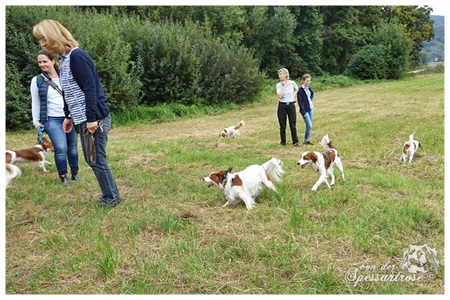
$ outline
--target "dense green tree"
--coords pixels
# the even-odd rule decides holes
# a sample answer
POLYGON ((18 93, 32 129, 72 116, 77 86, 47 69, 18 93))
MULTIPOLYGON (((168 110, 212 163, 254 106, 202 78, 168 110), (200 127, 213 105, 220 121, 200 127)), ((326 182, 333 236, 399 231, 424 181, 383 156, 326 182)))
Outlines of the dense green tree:
POLYGON ((271 7, 268 12, 270 16, 263 24, 253 47, 257 57, 262 60, 260 66, 262 70, 264 70, 271 76, 276 76, 277 70, 283 67, 293 70, 297 68, 301 63, 300 54, 295 52, 298 41, 295 36, 294 31, 297 25, 295 15, 291 13, 287 7, 271 7))
POLYGON ((428 6, 390 6, 384 8, 385 19, 391 22, 397 22, 410 37, 413 42, 411 52, 411 61, 414 66, 420 64, 420 52, 422 51, 425 41, 430 41, 435 35, 433 28, 434 21, 430 19, 430 15, 432 8, 428 6))
POLYGON ((366 36, 364 28, 360 25, 359 18, 359 11, 356 7, 348 6, 322 6, 320 10, 323 17, 323 41, 322 56, 323 62, 322 69, 326 72, 333 75, 340 74, 345 70, 353 54, 357 52, 361 46, 366 45, 364 38, 366 36))
POLYGON ((294 34, 298 42, 295 48, 295 52, 299 54, 301 60, 299 65, 292 72, 295 78, 299 78, 305 73, 310 73, 316 76, 321 75, 323 72, 321 68, 322 64, 322 52, 323 40, 322 36, 323 32, 322 23, 323 22, 319 7, 311 6, 292 6, 294 7, 289 7, 291 11, 296 17, 297 25, 295 28, 294 34))
POLYGON ((382 24, 374 34, 373 44, 382 46, 384 53, 383 53, 386 63, 386 79, 399 79, 409 68, 411 61, 410 50, 412 46, 413 42, 407 33, 403 31, 401 26, 394 23, 392 24, 382 24))

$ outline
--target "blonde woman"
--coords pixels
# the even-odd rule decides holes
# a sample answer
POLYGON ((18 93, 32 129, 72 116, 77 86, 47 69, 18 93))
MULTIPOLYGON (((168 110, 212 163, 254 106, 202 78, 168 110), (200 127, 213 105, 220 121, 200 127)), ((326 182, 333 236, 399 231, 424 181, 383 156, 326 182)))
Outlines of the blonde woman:
POLYGON ((110 110, 94 63, 88 53, 79 47, 78 43, 67 29, 57 21, 50 19, 46 19, 35 25, 33 29, 33 34, 39 41, 41 47, 61 56, 60 65, 60 81, 64 95, 66 119, 62 122, 64 132, 70 132, 75 124, 79 133, 85 160, 92 169, 100 186, 102 195, 100 201, 101 207, 115 207, 120 201, 120 195, 113 176, 106 159, 106 148, 111 122, 110 110), (92 153, 95 148, 95 160, 92 153), (92 144, 92 135, 94 139, 92 144))
POLYGON ((287 68, 283 68, 278 71, 278 75, 280 82, 276 86, 276 90, 278 98, 278 105, 277 114, 280 127, 280 144, 285 147, 286 143, 286 124, 288 118, 289 120, 289 124, 293 146, 298 146, 298 139, 296 127, 296 114, 295 103, 298 90, 297 84, 293 81, 289 79, 289 72, 287 68))

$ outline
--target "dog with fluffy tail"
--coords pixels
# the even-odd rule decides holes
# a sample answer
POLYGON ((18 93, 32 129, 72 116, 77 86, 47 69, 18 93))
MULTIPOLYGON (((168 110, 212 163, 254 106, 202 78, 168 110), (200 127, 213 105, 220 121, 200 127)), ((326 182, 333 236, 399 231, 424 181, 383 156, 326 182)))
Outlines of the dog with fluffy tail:
POLYGON ((261 165, 254 164, 237 173, 232 173, 232 168, 225 170, 211 173, 202 180, 208 183, 208 187, 215 186, 222 190, 227 200, 223 207, 236 204, 242 200, 245 204, 248 210, 252 209, 256 205, 255 201, 255 197, 259 195, 264 186, 265 186, 275 192, 278 192, 272 180, 278 183, 282 181, 282 176, 283 172, 281 159, 273 158, 261 165))
POLYGON ((409 161, 410 164, 412 160, 415 153, 419 147, 422 148, 422 146, 420 142, 416 140, 414 140, 414 134, 416 133, 412 133, 409 137, 409 139, 408 141, 404 143, 402 151, 402 156, 401 154, 400 160, 404 162, 408 159, 409 161))
POLYGON ((13 179, 21 176, 22 174, 22 173, 19 167, 15 165, 10 163, 6 163, 5 181, 6 179, 5 189, 8 188, 9 184, 13 179))
POLYGON ((225 128, 220 132, 219 137, 222 138, 232 137, 235 139, 239 138, 241 129, 244 128, 245 124, 244 120, 241 120, 239 124, 235 126, 230 126, 226 128, 225 128))

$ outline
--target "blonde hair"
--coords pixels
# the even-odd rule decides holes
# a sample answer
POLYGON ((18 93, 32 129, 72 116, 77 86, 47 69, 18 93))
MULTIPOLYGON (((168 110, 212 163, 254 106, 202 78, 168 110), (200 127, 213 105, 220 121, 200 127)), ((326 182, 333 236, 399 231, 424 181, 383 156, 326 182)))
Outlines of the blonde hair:
POLYGON ((278 70, 278 73, 282 73, 286 75, 288 80, 289 78, 289 72, 287 68, 282 68, 278 70))
POLYGON ((59 54, 66 54, 79 45, 79 44, 73 37, 69 31, 62 25, 57 21, 50 19, 45 19, 40 22, 33 27, 33 34, 38 40, 45 39, 46 49, 53 51, 59 54))

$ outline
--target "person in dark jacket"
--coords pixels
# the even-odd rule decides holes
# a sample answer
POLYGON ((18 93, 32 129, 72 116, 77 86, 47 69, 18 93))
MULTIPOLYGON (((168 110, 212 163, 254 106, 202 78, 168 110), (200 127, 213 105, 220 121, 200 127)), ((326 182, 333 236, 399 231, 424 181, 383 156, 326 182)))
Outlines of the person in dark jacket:
POLYGON ((304 74, 302 77, 302 83, 297 94, 297 99, 300 110, 300 114, 301 114, 306 125, 304 140, 303 145, 314 145, 310 141, 311 131, 313 126, 312 123, 314 112, 314 107, 313 103, 314 93, 310 86, 311 80, 311 74, 304 74))
POLYGON ((40 50, 37 55, 37 60, 42 73, 34 77, 31 82, 30 89, 32 101, 32 118, 34 127, 39 131, 43 127, 51 139, 53 145, 55 162, 58 172, 59 177, 65 186, 70 186, 67 176, 67 164, 68 162, 71 170, 71 180, 79 180, 78 172, 79 168, 78 163, 78 148, 77 150, 78 135, 74 129, 67 132, 63 131, 62 125, 65 118, 64 105, 64 100, 61 93, 58 64, 53 54, 46 50, 40 50))
POLYGON ((121 198, 116 183, 106 159, 106 148, 111 122, 110 110, 94 63, 88 53, 79 47, 79 43, 74 39, 69 31, 56 20, 47 19, 40 22, 33 27, 33 35, 38 39, 41 46, 53 53, 61 55, 60 66, 60 79, 65 101, 65 119, 63 123, 64 132, 69 132, 75 124, 78 129, 85 160, 92 169, 100 186, 102 195, 100 201, 101 207, 114 207, 119 203, 121 198))

